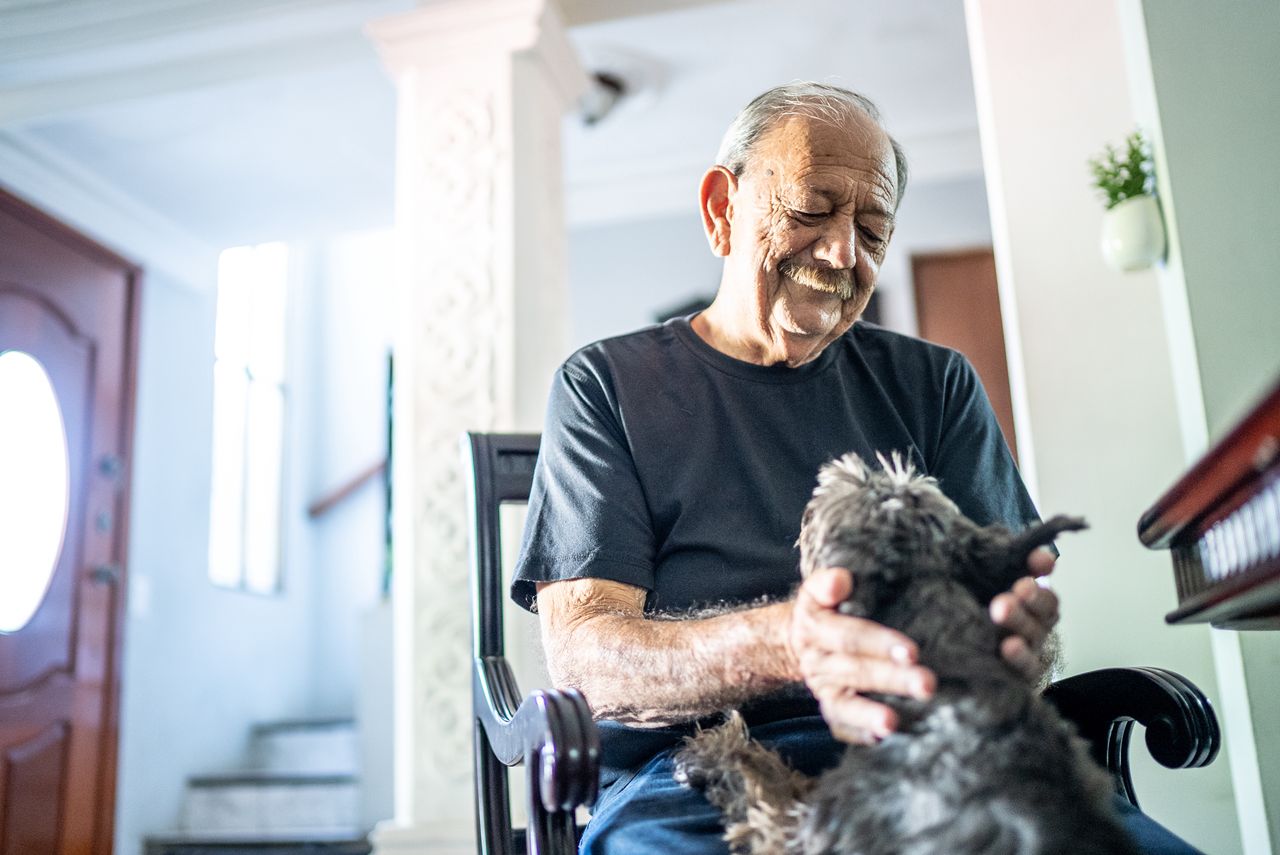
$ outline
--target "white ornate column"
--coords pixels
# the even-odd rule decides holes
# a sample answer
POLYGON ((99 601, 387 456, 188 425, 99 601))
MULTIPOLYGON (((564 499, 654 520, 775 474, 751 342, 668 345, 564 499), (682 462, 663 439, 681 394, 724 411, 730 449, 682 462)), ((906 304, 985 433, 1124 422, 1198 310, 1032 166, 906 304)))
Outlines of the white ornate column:
POLYGON ((374 22, 368 28, 396 82, 398 93, 396 217, 399 280, 394 451, 395 817, 372 834, 376 853, 473 852, 466 510, 458 441, 463 430, 538 429, 552 371, 567 354, 567 274, 559 139, 562 114, 586 83, 564 31, 554 0, 434 0, 407 14, 374 22))

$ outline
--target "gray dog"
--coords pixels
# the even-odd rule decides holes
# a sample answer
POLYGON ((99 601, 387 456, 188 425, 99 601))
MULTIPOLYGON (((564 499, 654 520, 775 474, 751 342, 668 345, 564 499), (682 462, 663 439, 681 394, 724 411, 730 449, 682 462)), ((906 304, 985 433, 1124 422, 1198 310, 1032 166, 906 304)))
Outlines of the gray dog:
POLYGON ((1053 853, 1136 853, 1110 810, 1110 778, 1090 760, 1083 742, 1028 681, 1002 660, 997 649, 1003 635, 987 614, 990 600, 1026 573, 1027 555, 1062 532, 1085 528, 1084 520, 1059 516, 1017 535, 1000 526, 980 527, 962 515, 931 478, 918 476, 896 456, 874 473, 853 453, 823 467, 812 499, 805 510, 800 537, 802 575, 830 566, 848 567, 854 574, 853 594, 840 610, 895 628, 917 641, 921 663, 936 672, 938 689, 930 700, 875 696, 897 710, 899 730, 873 746, 850 746, 839 765, 815 779, 791 770, 778 755, 750 739, 737 711, 723 725, 692 736, 677 757, 677 778, 699 788, 725 813, 726 838, 735 852, 757 855, 813 855, 831 853, 870 855, 1049 855, 1053 853))

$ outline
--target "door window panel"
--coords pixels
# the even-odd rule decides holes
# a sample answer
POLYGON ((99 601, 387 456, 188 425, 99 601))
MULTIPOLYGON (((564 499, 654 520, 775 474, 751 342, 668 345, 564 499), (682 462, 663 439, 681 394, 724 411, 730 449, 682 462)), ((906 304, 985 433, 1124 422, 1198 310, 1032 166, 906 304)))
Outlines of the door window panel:
POLYGON ((64 422, 52 383, 43 366, 29 354, 16 350, 0 351, 0 405, 4 406, 0 422, 0 545, 0 633, 15 633, 27 624, 39 608, 56 567, 66 528, 69 497, 69 462, 64 422))

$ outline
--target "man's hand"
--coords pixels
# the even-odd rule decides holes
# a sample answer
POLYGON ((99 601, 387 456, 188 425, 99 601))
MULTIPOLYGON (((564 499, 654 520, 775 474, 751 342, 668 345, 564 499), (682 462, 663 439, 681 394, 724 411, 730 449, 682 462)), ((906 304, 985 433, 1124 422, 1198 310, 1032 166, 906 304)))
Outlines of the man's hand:
POLYGON ((990 606, 990 614, 995 623, 1013 633, 1002 641, 1000 650, 1003 656, 1030 680, 1038 680, 1047 668, 1042 656, 1045 640, 1059 619, 1059 605, 1057 595, 1051 590, 1038 584, 1035 578, 1046 576, 1052 572, 1056 559, 1050 551, 1044 548, 1033 551, 1027 562, 1029 576, 1019 579, 1009 592, 993 597, 990 606))
POLYGON ((860 696, 869 692, 925 698, 932 696, 937 679, 929 669, 915 665, 918 653, 916 645, 907 636, 869 620, 840 614, 836 608, 851 594, 853 581, 848 570, 833 568, 813 573, 802 585, 793 606, 789 642, 802 678, 819 702, 824 717, 836 738, 852 743, 868 743, 888 735, 897 727, 897 716, 890 707, 860 696))

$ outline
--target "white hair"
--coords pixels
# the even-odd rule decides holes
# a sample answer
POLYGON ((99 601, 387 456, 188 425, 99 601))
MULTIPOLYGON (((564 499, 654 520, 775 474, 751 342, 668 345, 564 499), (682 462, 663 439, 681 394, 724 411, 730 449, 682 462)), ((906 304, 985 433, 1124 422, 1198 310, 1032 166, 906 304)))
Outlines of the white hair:
MULTIPOLYGON (((832 85, 808 81, 800 81, 772 88, 754 99, 739 113, 729 127, 721 143, 716 162, 740 177, 746 170, 755 145, 767 130, 782 118, 799 115, 843 126, 857 111, 865 114, 883 128, 878 108, 869 98, 853 91, 832 85)), ((899 143, 885 131, 893 150, 897 176, 895 210, 900 203, 906 188, 908 172, 905 154, 899 143)))

